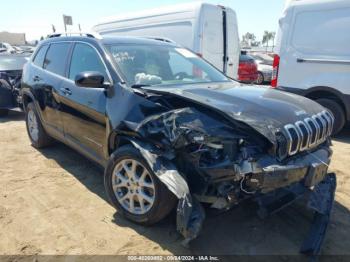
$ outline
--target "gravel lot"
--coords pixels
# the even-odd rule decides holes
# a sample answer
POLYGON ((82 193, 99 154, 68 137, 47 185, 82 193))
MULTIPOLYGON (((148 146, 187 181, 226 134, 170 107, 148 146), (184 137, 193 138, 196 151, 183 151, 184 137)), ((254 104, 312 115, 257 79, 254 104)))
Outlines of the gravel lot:
MULTIPOLYGON (((279 255, 298 254, 298 250, 307 231, 311 217, 309 212, 294 205, 265 220, 260 220, 247 204, 221 214, 209 210, 201 236, 193 242, 190 249, 183 248, 180 243, 182 239, 175 229, 175 213, 153 227, 144 227, 133 224, 121 217, 107 202, 103 186, 103 171, 71 149, 59 143, 52 147, 38 151, 31 146, 25 129, 22 113, 11 113, 9 117, 0 119, 0 254, 12 255, 21 254, 136 254, 144 255, 151 254, 163 255, 170 254, 240 254, 270 254, 279 255)), ((350 130, 349 128, 334 140, 334 155, 331 169, 337 173, 338 185, 331 223, 322 250, 322 254, 335 255, 350 255, 350 130)))

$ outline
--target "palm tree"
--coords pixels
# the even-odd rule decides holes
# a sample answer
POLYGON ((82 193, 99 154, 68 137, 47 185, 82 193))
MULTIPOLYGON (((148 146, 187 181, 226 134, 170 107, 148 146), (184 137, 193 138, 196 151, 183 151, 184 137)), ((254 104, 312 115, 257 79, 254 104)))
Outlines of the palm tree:
POLYGON ((276 32, 271 32, 271 37, 273 44, 272 43, 272 47, 274 50, 275 42, 276 32))
POLYGON ((270 38, 270 33, 266 30, 265 30, 263 35, 262 44, 266 44, 266 52, 267 50, 268 45, 270 38))
POLYGON ((247 46, 251 46, 254 41, 255 43, 256 36, 252 33, 247 32, 244 36, 243 34, 243 40, 249 45, 247 46))
POLYGON ((262 42, 264 45, 264 43, 266 44, 265 48, 266 46, 266 51, 267 51, 269 44, 270 40, 272 40, 273 44, 272 46, 274 47, 275 35, 277 34, 274 32, 270 32, 266 30, 265 29, 263 36, 262 42))

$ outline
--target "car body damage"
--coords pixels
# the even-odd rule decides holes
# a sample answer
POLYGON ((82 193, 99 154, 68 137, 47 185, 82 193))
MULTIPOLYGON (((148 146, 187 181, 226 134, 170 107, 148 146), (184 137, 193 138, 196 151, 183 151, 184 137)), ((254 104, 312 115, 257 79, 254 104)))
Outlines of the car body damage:
MULTIPOLYGON (((137 96, 146 98, 144 103, 136 103, 130 114, 116 129, 118 136, 126 136, 141 153, 157 176, 179 200, 177 210, 177 229, 185 238, 184 244, 197 237, 201 229, 205 214, 201 203, 209 204, 213 208, 226 210, 246 199, 253 199, 259 206, 258 214, 264 217, 290 204, 302 196, 309 195, 315 204, 318 195, 335 193, 333 188, 317 190, 319 183, 325 180, 332 153, 329 138, 324 139, 318 146, 293 156, 279 157, 279 143, 276 134, 283 131, 283 127, 289 122, 296 122, 300 118, 296 112, 301 112, 315 114, 324 109, 315 103, 313 108, 302 108, 304 98, 293 96, 286 97, 286 103, 294 102, 295 108, 289 109, 282 108, 285 117, 278 119, 272 111, 267 109, 272 105, 261 104, 261 110, 256 110, 262 96, 271 103, 281 104, 278 92, 267 90, 254 90, 257 97, 253 105, 247 101, 232 103, 228 98, 238 99, 236 95, 221 97, 214 101, 215 95, 210 91, 201 87, 202 97, 193 95, 185 90, 146 88, 135 91, 137 96), (158 110, 144 110, 150 101, 159 107, 159 113, 153 113, 158 110), (151 114, 135 118, 135 112, 146 112, 151 114), (134 119, 143 119, 137 123, 134 119), (208 91, 207 97, 202 96, 208 91)), ((232 90, 236 88, 240 92, 239 87, 218 86, 217 89, 232 90)), ((320 214, 325 214, 325 210, 321 208, 313 208, 320 214)))
POLYGON ((152 169, 159 178, 167 187, 179 200, 177 208, 177 230, 185 237, 184 244, 187 245, 189 241, 197 237, 197 236, 200 231, 205 216, 203 208, 197 200, 192 198, 188 185, 184 177, 179 172, 172 162, 166 157, 152 153, 157 150, 149 148, 147 150, 147 144, 143 144, 132 140, 133 145, 140 150, 140 151, 145 158, 152 169))

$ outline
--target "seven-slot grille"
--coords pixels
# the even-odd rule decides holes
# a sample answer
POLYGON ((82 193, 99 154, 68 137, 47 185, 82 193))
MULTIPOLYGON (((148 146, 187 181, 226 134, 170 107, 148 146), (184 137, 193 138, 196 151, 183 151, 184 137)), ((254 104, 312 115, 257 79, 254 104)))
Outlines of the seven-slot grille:
POLYGON ((326 111, 322 111, 322 112, 307 118, 302 121, 298 121, 293 124, 288 124, 284 126, 284 128, 287 134, 287 147, 285 151, 286 155, 293 155, 298 152, 306 150, 320 144, 326 140, 328 136, 330 136, 332 132, 334 121, 334 117, 330 112, 326 111))

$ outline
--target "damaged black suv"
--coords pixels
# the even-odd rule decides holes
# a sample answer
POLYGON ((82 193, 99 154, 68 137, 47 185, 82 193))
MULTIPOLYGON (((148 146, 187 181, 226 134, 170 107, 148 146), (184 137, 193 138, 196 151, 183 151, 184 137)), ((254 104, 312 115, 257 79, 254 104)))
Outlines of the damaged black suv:
MULTIPOLYGON (((335 175, 327 173, 332 153, 329 139, 334 121, 332 114, 318 104, 306 98, 269 89, 242 85, 230 79, 195 54, 172 43, 149 39, 117 37, 99 39, 92 36, 64 37, 57 35, 41 43, 24 70, 22 84, 22 95, 28 133, 34 147, 39 148, 52 144, 53 139, 61 141, 103 166, 105 170, 105 188, 111 203, 130 220, 145 225, 153 224, 162 219, 177 205, 177 227, 187 242, 195 238, 200 230, 204 217, 203 203, 217 209, 228 209, 248 198, 256 201, 260 216, 265 216, 282 208, 302 196, 307 196, 306 204, 316 212, 315 222, 322 217, 322 223, 317 223, 313 231, 320 235, 324 234, 333 201, 335 186, 335 175)), ((321 243, 311 237, 303 248, 303 252, 316 252, 321 243)))

